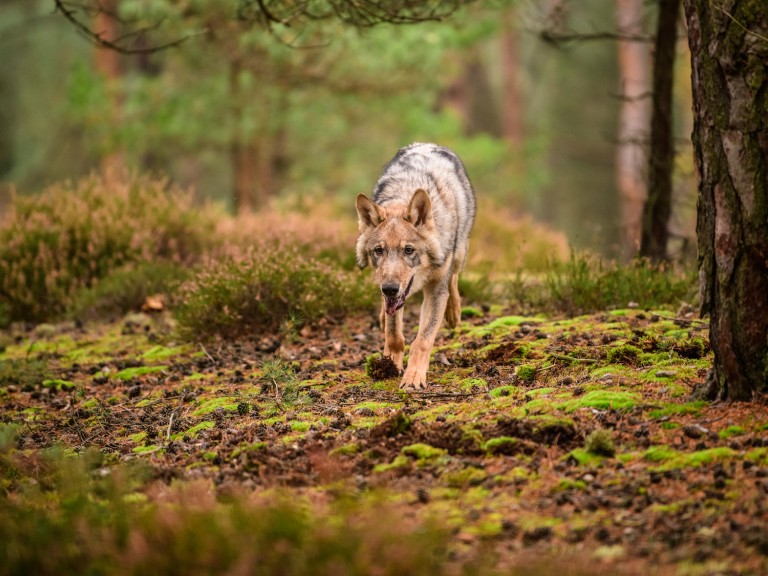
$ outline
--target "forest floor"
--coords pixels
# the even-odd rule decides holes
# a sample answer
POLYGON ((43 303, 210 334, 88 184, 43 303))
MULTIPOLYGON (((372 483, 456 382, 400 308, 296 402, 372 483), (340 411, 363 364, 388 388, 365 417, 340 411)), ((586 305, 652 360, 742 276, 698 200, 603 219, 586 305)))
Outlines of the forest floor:
MULTIPOLYGON (((455 557, 492 549, 497 568, 557 560, 579 574, 768 574, 768 411, 758 403, 714 403, 690 400, 693 389, 704 381, 712 360, 705 324, 690 314, 679 317, 668 311, 616 310, 572 319, 516 316, 499 307, 465 308, 464 320, 455 331, 441 330, 429 372, 430 388, 411 395, 398 390, 399 378, 376 380, 366 373, 366 359, 381 349, 382 336, 372 315, 327 322, 281 335, 200 345, 174 343, 166 316, 133 315, 112 324, 38 326, 33 332, 7 332, 0 359, 0 415, 3 421, 19 423, 18 449, 29 452, 58 445, 73 453, 93 446, 112 456, 113 463, 139 459, 161 480, 204 478, 219 493, 249 493, 277 489, 329 498, 342 493, 384 493, 408 518, 435 518, 451 527, 455 557)), ((418 322, 416 305, 405 313, 406 329, 414 330, 418 322)))

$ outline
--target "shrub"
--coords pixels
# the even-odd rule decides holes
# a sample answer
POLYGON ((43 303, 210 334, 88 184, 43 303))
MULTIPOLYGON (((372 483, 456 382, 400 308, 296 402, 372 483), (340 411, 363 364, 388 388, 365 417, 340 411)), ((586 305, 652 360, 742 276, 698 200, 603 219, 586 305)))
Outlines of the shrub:
POLYGON ((357 226, 355 220, 348 215, 352 205, 347 206, 348 212, 340 213, 339 209, 326 199, 313 199, 289 197, 278 206, 276 202, 255 213, 244 213, 231 218, 222 219, 219 224, 217 233, 227 244, 229 256, 241 257, 254 246, 275 243, 280 243, 293 246, 304 255, 317 257, 337 263, 347 270, 356 269, 354 246, 357 234, 357 226))
POLYGON ((523 216, 506 207, 486 198, 480 198, 468 256, 467 269, 472 272, 483 270, 492 277, 500 277, 524 269, 530 271, 542 271, 552 259, 564 258, 567 254, 567 242, 564 235, 551 229, 527 216, 523 216))
POLYGON ((642 307, 652 307, 667 304, 676 304, 687 297, 694 286, 693 276, 689 273, 673 269, 665 265, 656 265, 644 259, 638 259, 624 265, 614 262, 607 262, 589 254, 572 252, 569 260, 551 264, 546 276, 546 282, 551 306, 570 315, 574 315, 612 308, 625 307, 631 302, 636 302, 642 307))
POLYGON ((5 302, 5 321, 40 321, 54 319, 70 306, 79 291, 94 286, 97 281, 119 268, 132 263, 165 261, 186 264, 198 258, 213 238, 215 222, 209 211, 194 209, 190 195, 169 187, 165 181, 135 176, 121 180, 92 175, 74 184, 55 185, 35 196, 13 196, 8 216, 0 226, 0 296, 5 302))
POLYGON ((68 308, 67 314, 71 317, 86 320, 106 319, 121 316, 130 311, 139 310, 149 296, 160 294, 170 297, 173 293, 185 280, 189 279, 192 273, 189 269, 175 262, 144 262, 129 264, 110 273, 91 287, 79 291, 68 308))
POLYGON ((295 322, 297 318, 309 323, 327 316, 340 317, 353 310, 372 309, 377 300, 375 291, 364 285, 361 274, 346 271, 325 261, 303 255, 297 246, 284 246, 274 244, 264 246, 242 259, 227 259, 220 263, 214 263, 182 287, 175 306, 175 314, 182 337, 200 340, 218 335, 227 337, 247 333, 262 333, 274 331, 287 321, 295 322))
POLYGON ((144 494, 148 476, 140 470, 114 466, 104 475, 104 458, 94 450, 79 456, 65 457, 61 450, 26 459, 13 450, 15 429, 0 424, 0 469, 5 473, 0 508, 0 574, 74 575, 81 574, 224 574, 247 573, 292 576, 346 574, 351 576, 369 574, 391 575, 410 574, 480 573, 469 560, 451 561, 448 550, 450 532, 430 522, 409 520, 395 508, 362 500, 342 501, 324 506, 274 492, 257 503, 253 498, 230 496, 220 503, 212 493, 211 485, 203 481, 162 487, 163 497, 153 501, 151 485, 144 494))

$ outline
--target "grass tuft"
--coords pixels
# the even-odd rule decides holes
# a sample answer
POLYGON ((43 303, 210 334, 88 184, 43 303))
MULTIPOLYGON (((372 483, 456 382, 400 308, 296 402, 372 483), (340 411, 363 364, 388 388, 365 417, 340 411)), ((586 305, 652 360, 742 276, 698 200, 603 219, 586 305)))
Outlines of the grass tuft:
POLYGON ((610 308, 624 308, 632 301, 642 308, 673 304, 677 304, 693 293, 695 283, 691 273, 671 269, 665 265, 656 265, 644 259, 637 259, 625 265, 610 261, 606 261, 586 253, 572 252, 568 260, 551 264, 545 277, 551 306, 572 316, 610 308))

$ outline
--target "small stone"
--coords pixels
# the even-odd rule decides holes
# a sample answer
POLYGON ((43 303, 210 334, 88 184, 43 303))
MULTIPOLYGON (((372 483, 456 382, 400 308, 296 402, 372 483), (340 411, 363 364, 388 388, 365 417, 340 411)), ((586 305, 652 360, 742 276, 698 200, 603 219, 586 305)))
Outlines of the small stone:
POLYGON ((670 370, 659 370, 655 372, 655 376, 661 378, 670 378, 676 376, 676 371, 670 370))
POLYGON ((698 439, 709 433, 708 429, 702 426, 697 424, 687 425, 683 426, 683 431, 684 435, 692 439, 698 439))

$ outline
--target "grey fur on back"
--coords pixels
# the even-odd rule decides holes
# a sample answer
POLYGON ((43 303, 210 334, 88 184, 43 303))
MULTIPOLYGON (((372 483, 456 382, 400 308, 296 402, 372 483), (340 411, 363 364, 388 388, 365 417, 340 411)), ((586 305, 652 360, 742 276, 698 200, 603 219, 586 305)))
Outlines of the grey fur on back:
MULTIPOLYGON (((414 143, 399 150, 386 166, 373 191, 373 202, 380 205, 397 204, 407 204, 416 190, 420 188, 428 192, 432 205, 432 212, 437 233, 440 237, 440 245, 454 254, 459 249, 464 253, 476 212, 476 200, 474 191, 462 162, 453 151, 445 147, 429 143, 414 143)), ((449 255, 445 252, 443 259, 449 255)))

